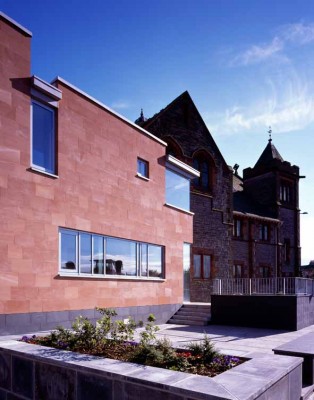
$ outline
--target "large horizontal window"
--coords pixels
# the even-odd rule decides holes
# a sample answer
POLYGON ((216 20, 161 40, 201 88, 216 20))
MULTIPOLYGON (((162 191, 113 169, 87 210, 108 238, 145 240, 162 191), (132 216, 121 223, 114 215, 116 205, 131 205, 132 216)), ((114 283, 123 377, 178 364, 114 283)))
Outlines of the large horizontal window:
POLYGON ((88 275, 105 276, 119 276, 145 278, 164 278, 164 249, 162 246, 93 234, 85 232, 75 231, 61 228, 59 233, 60 235, 60 272, 84 276, 88 275))

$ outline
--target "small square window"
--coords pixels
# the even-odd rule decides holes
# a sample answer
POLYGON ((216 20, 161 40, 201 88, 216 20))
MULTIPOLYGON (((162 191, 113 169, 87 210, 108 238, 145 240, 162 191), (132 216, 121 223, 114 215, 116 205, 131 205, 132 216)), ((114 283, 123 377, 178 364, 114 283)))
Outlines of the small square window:
POLYGON ((149 178, 149 173, 148 162, 142 159, 138 158, 137 161, 137 171, 138 175, 143 176, 141 177, 149 178))

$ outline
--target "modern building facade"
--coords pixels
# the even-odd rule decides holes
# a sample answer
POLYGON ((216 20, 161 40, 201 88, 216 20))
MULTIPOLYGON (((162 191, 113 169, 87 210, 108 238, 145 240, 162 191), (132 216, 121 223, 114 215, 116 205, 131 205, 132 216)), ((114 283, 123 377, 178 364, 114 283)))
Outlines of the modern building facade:
POLYGON ((30 58, 31 32, 1 13, 0 18, 1 49, 0 100, 0 219, 1 223, 0 242, 0 333, 24 332, 52 328, 59 324, 67 325, 79 314, 95 317, 94 307, 113 307, 118 309, 120 316, 142 318, 153 312, 161 323, 167 321, 183 302, 183 267, 188 268, 190 245, 193 241, 193 216, 190 211, 189 196, 190 180, 200 174, 190 166, 166 154, 166 143, 152 134, 129 121, 61 78, 57 78, 50 84, 30 73, 30 58))

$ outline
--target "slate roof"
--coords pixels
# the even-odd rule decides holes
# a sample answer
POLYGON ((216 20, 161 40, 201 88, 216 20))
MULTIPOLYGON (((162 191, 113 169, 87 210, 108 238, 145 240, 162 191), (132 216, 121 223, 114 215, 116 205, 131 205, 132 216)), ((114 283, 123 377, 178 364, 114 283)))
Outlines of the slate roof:
POLYGON ((275 222, 279 222, 275 216, 274 212, 268 207, 260 204, 255 201, 247 194, 243 191, 237 191, 233 193, 233 209, 235 213, 243 214, 243 216, 267 220, 272 218, 275 222))
POLYGON ((271 163, 274 160, 279 160, 282 162, 284 161, 280 154, 276 148, 272 143, 273 142, 270 138, 266 147, 260 157, 256 163, 254 167, 255 168, 259 166, 264 166, 271 163))

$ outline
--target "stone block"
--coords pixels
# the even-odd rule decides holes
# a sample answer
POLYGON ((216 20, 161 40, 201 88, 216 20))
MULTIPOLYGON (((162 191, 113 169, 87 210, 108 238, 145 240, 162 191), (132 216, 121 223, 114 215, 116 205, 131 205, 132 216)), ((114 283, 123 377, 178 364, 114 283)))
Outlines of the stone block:
POLYGON ((81 400, 92 399, 96 400, 107 399, 113 399, 112 381, 107 379, 102 376, 91 374, 77 373, 77 400, 81 400))
POLYGON ((71 370, 58 365, 47 364, 39 362, 35 364, 35 399, 47 399, 70 400, 75 400, 75 372, 71 370))
POLYGON ((21 332, 22 327, 28 326, 31 324, 31 320, 30 315, 29 313, 21 314, 8 314, 6 317, 6 325, 8 329, 9 329, 13 328, 15 332, 21 332))
POLYGON ((113 400, 138 400, 142 399, 157 400, 181 400, 185 399, 182 396, 170 393, 164 392, 155 388, 152 388, 148 386, 140 386, 129 383, 124 383, 120 382, 115 384, 114 389, 114 396, 113 400))
POLYGON ((4 389, 10 390, 11 388, 11 356, 8 354, 2 351, 0 351, 0 387, 4 389))
POLYGON ((0 390, 0 400, 7 400, 7 392, 1 389, 0 390))
POLYGON ((302 388, 302 365, 299 365, 299 366, 289 373, 289 395, 288 399, 291 400, 299 399, 302 388))
POLYGON ((69 311, 58 311, 54 312, 51 312, 47 313, 47 322, 49 323, 53 322, 59 324, 60 324, 64 321, 68 321, 69 319, 69 311))
POLYGON ((12 356, 12 388, 14 393, 20 395, 30 398, 32 398, 33 394, 33 384, 34 380, 33 373, 33 362, 30 360, 24 358, 12 356))

